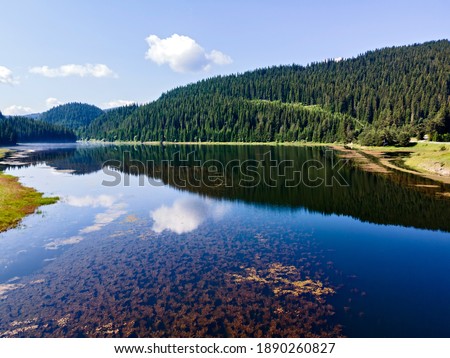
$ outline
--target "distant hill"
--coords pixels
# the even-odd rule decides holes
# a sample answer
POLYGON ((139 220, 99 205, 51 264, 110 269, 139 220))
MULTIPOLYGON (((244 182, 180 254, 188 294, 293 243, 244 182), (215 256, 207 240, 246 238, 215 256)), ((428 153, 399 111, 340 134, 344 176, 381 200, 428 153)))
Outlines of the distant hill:
POLYGON ((78 103, 69 103, 67 104, 59 105, 41 114, 38 119, 44 122, 64 126, 73 130, 77 131, 87 126, 96 118, 103 114, 103 111, 99 108, 93 105, 78 103))
POLYGON ((34 113, 30 114, 22 115, 22 117, 33 119, 38 119, 41 115, 41 113, 34 113))
POLYGON ((55 125, 40 121, 18 116, 12 117, 4 117, 0 112, 0 145, 14 145, 20 142, 24 143, 37 142, 76 142, 76 134, 71 130, 61 126, 55 125))
MULTIPOLYGON (((123 120, 134 113, 138 108, 136 104, 122 107, 119 107, 106 110, 98 117, 91 122, 90 125, 79 130, 79 136, 84 139, 88 139, 92 138, 99 139, 106 139, 101 137, 101 133, 108 133, 113 132, 122 124, 123 120)), ((120 138, 112 136, 107 139, 113 141, 117 140, 120 138)))
POLYGON ((364 144, 374 145, 389 144, 407 144, 411 136, 429 134, 436 140, 442 140, 450 136, 450 44, 448 39, 407 46, 393 47, 370 51, 356 57, 339 61, 330 60, 303 66, 296 65, 271 67, 234 75, 215 77, 169 91, 153 102, 130 110, 116 109, 107 113, 111 114, 94 121, 84 130, 84 134, 91 138, 111 140, 168 141, 263 141, 298 141, 302 140, 321 142, 357 140, 364 144))

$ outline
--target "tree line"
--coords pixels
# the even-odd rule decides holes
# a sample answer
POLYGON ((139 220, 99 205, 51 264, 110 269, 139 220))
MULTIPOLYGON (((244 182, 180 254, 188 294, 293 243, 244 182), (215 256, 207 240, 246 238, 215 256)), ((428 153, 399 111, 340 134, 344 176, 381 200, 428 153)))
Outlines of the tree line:
POLYGON ((171 90, 152 103, 141 106, 122 107, 103 114, 81 132, 82 137, 110 140, 162 141, 244 141, 296 141, 301 140, 321 142, 358 140, 364 144, 407 144, 411 136, 422 137, 427 133, 437 140, 448 139, 450 128, 449 106, 450 96, 450 44, 447 39, 408 46, 394 47, 371 51, 350 59, 339 61, 330 60, 305 66, 296 65, 271 67, 234 75, 214 77, 171 90))
POLYGON ((5 117, 0 113, 0 145, 14 145, 20 142, 72 142, 76 141, 76 136, 73 131, 62 126, 39 121, 24 117, 17 116, 11 117, 5 117))
MULTIPOLYGON (((62 125, 75 131, 79 138, 113 141, 236 142, 310 141, 317 142, 347 142, 356 141, 368 145, 407 145, 411 137, 423 138, 426 133, 432 140, 443 141, 450 140, 450 41, 441 40, 407 46, 385 48, 367 52, 356 57, 339 61, 329 60, 303 66, 295 65, 270 67, 233 75, 214 77, 168 91, 155 101, 141 106, 135 105, 121 107, 106 111, 87 104, 74 103, 58 106, 40 115, 38 119, 47 123, 62 125)), ((0 134, 5 142, 19 140, 14 125, 4 122, 0 134)))
POLYGON ((89 125, 94 119, 102 115, 103 111, 99 108, 93 105, 74 102, 75 103, 69 103, 56 106, 38 116, 38 120, 49 123, 61 125, 76 131, 78 131, 89 125))

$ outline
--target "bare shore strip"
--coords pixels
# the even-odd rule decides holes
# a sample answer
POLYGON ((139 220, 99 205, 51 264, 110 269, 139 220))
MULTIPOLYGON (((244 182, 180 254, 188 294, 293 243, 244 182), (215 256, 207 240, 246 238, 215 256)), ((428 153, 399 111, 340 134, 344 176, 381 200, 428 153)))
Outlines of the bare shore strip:
POLYGON ((382 173, 389 173, 392 169, 420 176, 435 181, 447 184, 450 184, 450 143, 424 142, 415 142, 411 147, 370 147, 355 145, 341 145, 331 144, 329 146, 338 151, 342 157, 351 159, 364 170, 382 173))

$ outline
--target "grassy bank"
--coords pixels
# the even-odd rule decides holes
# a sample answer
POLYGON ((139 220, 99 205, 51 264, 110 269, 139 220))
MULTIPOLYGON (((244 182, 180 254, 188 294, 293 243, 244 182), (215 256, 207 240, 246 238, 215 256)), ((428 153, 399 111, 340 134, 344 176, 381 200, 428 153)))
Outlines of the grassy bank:
MULTIPOLYGON (((31 188, 22 186, 15 177, 1 173, 0 171, 0 232, 4 231, 17 225, 24 216, 34 213, 38 206, 52 204, 58 201, 59 198, 55 197, 49 198, 44 198, 42 194, 31 188)), ((8 152, 5 149, 0 149, 0 159, 8 152)))

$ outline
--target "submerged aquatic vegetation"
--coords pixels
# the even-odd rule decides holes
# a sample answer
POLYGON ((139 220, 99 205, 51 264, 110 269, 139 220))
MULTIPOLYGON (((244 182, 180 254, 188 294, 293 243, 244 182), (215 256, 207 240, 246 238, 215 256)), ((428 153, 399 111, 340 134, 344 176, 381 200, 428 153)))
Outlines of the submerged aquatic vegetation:
POLYGON ((267 269, 258 271, 254 268, 248 268, 245 270, 247 274, 246 276, 235 274, 232 275, 234 282, 254 281, 269 286, 275 295, 290 295, 299 296, 305 294, 311 294, 318 298, 321 296, 334 294, 335 292, 331 287, 324 287, 323 283, 318 280, 313 280, 309 278, 303 280, 299 280, 300 274, 299 270, 294 266, 284 266, 279 263, 274 263, 267 269))
POLYGON ((42 272, 31 279, 43 283, 39 285, 27 285, 10 292, 4 305, 0 305, 0 336, 46 337, 334 337, 342 335, 341 327, 332 320, 334 309, 327 300, 332 291, 325 275, 315 264, 322 252, 314 243, 314 238, 295 232, 287 233, 281 238, 277 233, 277 224, 268 224, 263 232, 268 241, 258 241, 254 229, 245 229, 231 222, 226 231, 222 226, 204 224, 201 228, 188 234, 179 235, 166 231, 142 240, 141 233, 150 231, 151 223, 141 219, 132 222, 122 221, 120 231, 111 226, 105 227, 101 234, 92 233, 96 238, 94 247, 87 239, 71 247, 70 251, 48 264, 42 272), (18 330, 11 325, 15 321, 33 320, 36 316, 40 318, 25 330, 18 330), (242 283, 230 278, 243 265, 254 267, 242 275, 242 283), (288 263, 300 263, 301 267, 294 267, 288 263), (251 274, 255 281, 246 279, 251 274))

